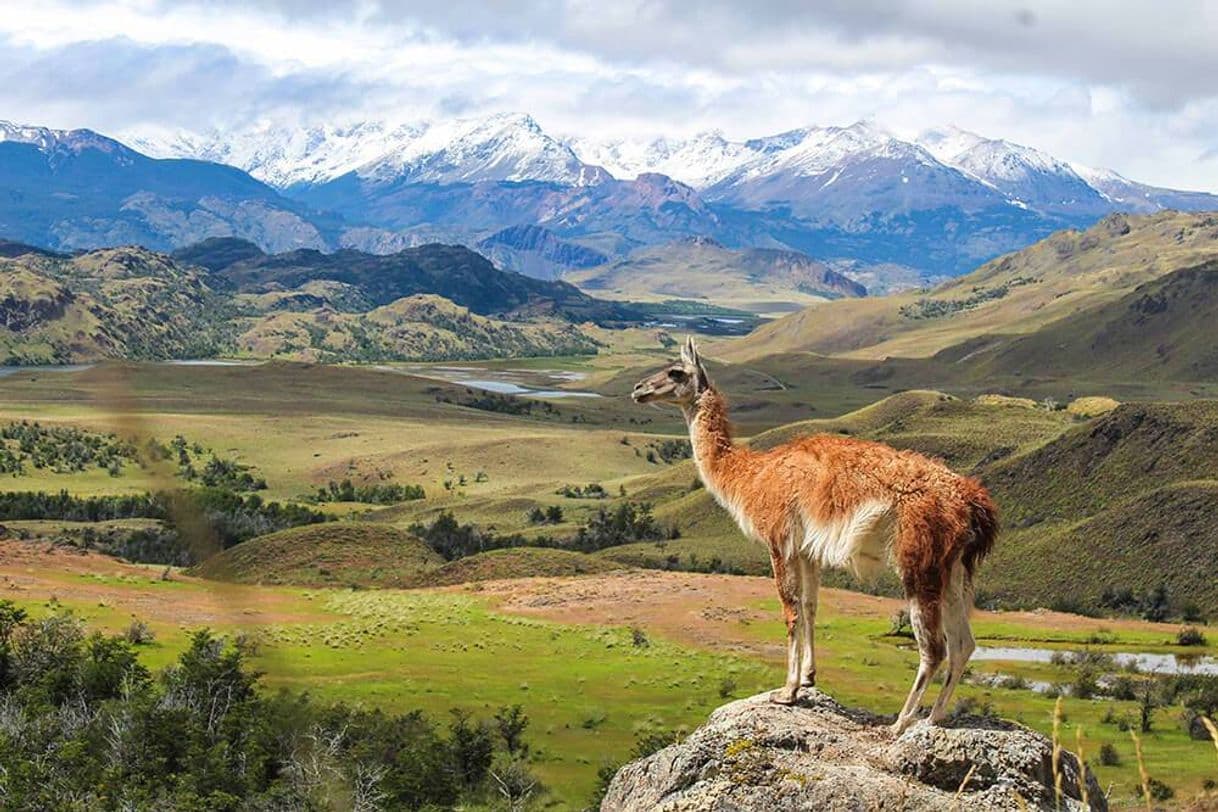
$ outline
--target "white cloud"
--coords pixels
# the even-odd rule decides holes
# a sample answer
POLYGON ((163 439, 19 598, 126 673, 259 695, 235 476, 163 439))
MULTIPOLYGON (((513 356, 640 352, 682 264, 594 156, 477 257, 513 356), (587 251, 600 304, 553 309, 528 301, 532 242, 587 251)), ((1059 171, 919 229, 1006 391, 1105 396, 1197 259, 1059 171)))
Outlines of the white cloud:
POLYGON ((423 0, 340 3, 333 0, 271 0, 261 3, 158 0, 51 0, 11 10, 0 18, 0 118, 117 132, 156 127, 206 128, 272 119, 293 122, 372 117, 398 119, 511 110, 529 111, 552 131, 593 135, 685 134, 712 127, 743 138, 814 123, 844 123, 870 116, 907 135, 946 122, 1044 148, 1065 159, 1107 166, 1146 182, 1218 190, 1218 48, 1218 4, 1196 0, 1157 5, 1037 0, 1022 3, 915 0, 767 0, 763 2, 640 0, 607 3, 590 0, 423 0))

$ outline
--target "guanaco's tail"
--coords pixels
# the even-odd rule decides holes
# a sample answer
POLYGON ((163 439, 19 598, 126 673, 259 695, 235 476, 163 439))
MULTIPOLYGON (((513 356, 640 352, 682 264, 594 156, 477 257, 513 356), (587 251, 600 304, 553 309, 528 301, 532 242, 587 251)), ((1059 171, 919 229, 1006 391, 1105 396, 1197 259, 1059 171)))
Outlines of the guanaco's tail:
POLYGON ((968 486, 966 494, 970 513, 969 520, 970 536, 963 548, 961 557, 968 579, 972 580, 976 569, 981 562, 992 550, 999 528, 999 523, 997 510, 986 488, 975 480, 967 480, 968 486))

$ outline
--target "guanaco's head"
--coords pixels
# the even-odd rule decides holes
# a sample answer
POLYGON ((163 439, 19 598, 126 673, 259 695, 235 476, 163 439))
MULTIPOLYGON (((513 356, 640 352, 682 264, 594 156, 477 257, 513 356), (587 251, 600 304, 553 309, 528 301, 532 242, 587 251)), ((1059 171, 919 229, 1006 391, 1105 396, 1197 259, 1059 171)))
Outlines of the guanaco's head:
POLYGON ((695 343, 691 336, 682 348, 679 359, 636 384, 632 392, 632 399, 638 403, 666 403, 684 406, 692 405, 699 395, 710 386, 710 381, 699 357, 695 343))

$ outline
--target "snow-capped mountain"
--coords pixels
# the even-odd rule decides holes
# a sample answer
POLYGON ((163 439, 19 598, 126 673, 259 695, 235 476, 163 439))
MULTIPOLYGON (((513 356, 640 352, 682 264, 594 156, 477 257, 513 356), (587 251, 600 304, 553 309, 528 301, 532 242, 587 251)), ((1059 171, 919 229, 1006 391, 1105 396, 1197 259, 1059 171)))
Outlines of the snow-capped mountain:
POLYGON ((78 154, 86 150, 97 150, 110 154, 114 159, 130 161, 136 154, 133 150, 114 140, 87 129, 68 130, 18 124, 0 119, 0 142, 29 145, 35 147, 51 161, 55 155, 78 154))
POLYGON ((277 250, 326 246, 326 224, 315 222, 302 207, 237 168, 194 160, 155 160, 115 140, 86 129, 62 130, 0 122, 0 236, 46 247, 70 249, 134 243, 158 249, 170 248, 210 236, 241 236, 277 250))
POLYGON ((1204 192, 1184 191, 1151 186, 1133 181, 1109 169, 1098 169, 1072 162, 1071 168, 1110 203, 1112 208, 1135 213, 1148 213, 1165 209, 1194 210, 1213 210, 1218 208, 1216 196, 1204 192))
POLYGON ((551 266, 579 254, 578 245, 615 259, 637 248, 691 236, 709 236, 728 246, 794 249, 828 261, 901 266, 932 277, 963 272, 1004 251, 1015 250, 1060 228, 1086 226, 1109 211, 1218 210, 1218 196, 1150 187, 1110 172, 1069 164, 1036 149, 951 128, 929 131, 916 140, 901 139, 870 120, 843 127, 810 126, 737 142, 714 130, 683 139, 605 140, 555 137, 524 113, 446 121, 331 123, 305 129, 263 125, 238 132, 142 132, 117 141, 93 132, 0 124, 0 203, 0 234, 50 246, 81 247, 125 241, 170 247, 199 236, 241 234, 267 247, 305 245, 390 250, 422 240, 458 241, 472 246, 505 229, 546 228, 546 245, 530 237, 529 250, 544 248, 551 266))
POLYGON ((278 188, 322 184, 352 173, 364 181, 449 184, 488 181, 544 181, 576 186, 599 182, 607 177, 602 169, 581 162, 567 145, 546 134, 532 117, 524 114, 500 114, 480 119, 406 123, 362 122, 344 126, 321 126, 297 130, 267 125, 233 133, 214 131, 203 134, 184 132, 133 136, 132 144, 157 157, 192 157, 233 165, 278 188))
POLYGON ((743 165, 704 192, 709 198, 751 208, 782 206, 799 215, 842 225, 854 224, 878 212, 889 216, 949 207, 970 211, 1003 206, 1001 194, 941 163, 919 145, 903 141, 871 122, 860 122, 848 127, 808 128, 757 142, 763 155, 743 165))
POLYGON ((603 167, 616 178, 630 179, 646 173, 655 173, 667 175, 695 188, 704 188, 715 183, 749 161, 763 153, 745 143, 729 142, 720 131, 707 131, 686 139, 672 140, 662 137, 647 141, 635 141, 624 139, 600 141, 594 139, 572 138, 567 142, 571 149, 585 161, 603 167))
POLYGON ((213 129, 204 133, 181 131, 133 135, 127 141, 146 154, 160 158, 195 158, 239 167, 262 181, 279 188, 331 180, 406 148, 423 134, 426 125, 408 123, 392 125, 382 122, 363 122, 345 126, 324 125, 300 129, 294 129, 262 124, 250 129, 228 133, 213 129))
POLYGON ((1080 216, 1101 215, 1111 209, 1110 201, 1067 163, 1039 150, 1000 139, 989 139, 955 127, 927 130, 919 137, 917 142, 944 164, 954 167, 992 187, 1008 197, 1013 203, 1043 211, 1080 216))

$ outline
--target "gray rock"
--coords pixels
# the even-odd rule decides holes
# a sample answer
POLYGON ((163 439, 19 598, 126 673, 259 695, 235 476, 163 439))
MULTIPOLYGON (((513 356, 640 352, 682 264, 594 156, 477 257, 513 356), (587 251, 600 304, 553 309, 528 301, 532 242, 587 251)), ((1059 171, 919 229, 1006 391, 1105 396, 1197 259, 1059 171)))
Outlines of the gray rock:
MULTIPOLYGON (((603 812, 634 810, 704 810, 766 812, 797 810, 995 810, 1054 810, 1052 743, 1047 737, 1015 723, 967 716, 941 728, 920 722, 895 739, 885 719, 861 710, 844 707, 818 689, 803 690, 796 705, 788 707, 770 703, 765 694, 734 702, 715 710, 705 724, 683 741, 623 767, 614 777, 601 808, 603 812)), ((1062 752, 1063 810, 1082 810, 1078 763, 1072 754, 1062 752)), ((1108 808, 1094 776, 1088 773, 1086 782, 1091 811, 1100 812, 1108 808)))

